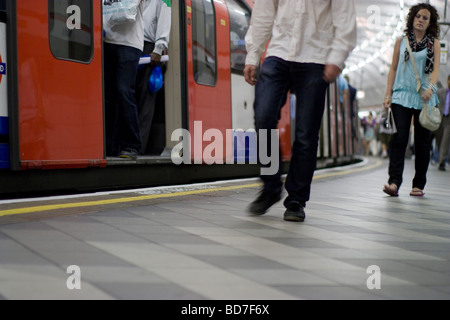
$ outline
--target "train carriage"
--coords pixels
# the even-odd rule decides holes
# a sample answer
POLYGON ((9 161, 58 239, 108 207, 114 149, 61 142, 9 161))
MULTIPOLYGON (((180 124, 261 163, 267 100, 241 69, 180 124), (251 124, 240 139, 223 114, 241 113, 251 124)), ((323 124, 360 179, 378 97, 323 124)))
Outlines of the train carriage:
MULTIPOLYGON (((24 0, 12 1, 0 0, 0 195, 5 198, 13 193, 127 188, 253 176, 259 175, 259 167, 251 160, 252 149, 254 88, 244 82, 243 71, 246 53, 244 38, 249 25, 253 0, 188 0, 172 1, 172 24, 169 60, 152 130, 154 153, 140 156, 136 161, 105 156, 103 69, 102 1, 80 0, 24 0), (176 165, 171 154, 180 141, 173 140, 173 133, 182 128, 191 134, 192 145, 188 154, 193 164, 176 165), (202 157, 213 142, 205 136, 209 129, 225 137, 231 136, 230 146, 223 142, 223 161, 208 162, 202 157)), ((352 161, 356 149, 351 134, 349 106, 340 105, 337 84, 333 83, 328 91, 326 109, 320 136, 318 168, 352 161)), ((292 139, 291 124, 295 115, 292 107, 295 97, 290 95, 282 112, 279 128, 282 154, 285 168, 289 165, 292 139)))

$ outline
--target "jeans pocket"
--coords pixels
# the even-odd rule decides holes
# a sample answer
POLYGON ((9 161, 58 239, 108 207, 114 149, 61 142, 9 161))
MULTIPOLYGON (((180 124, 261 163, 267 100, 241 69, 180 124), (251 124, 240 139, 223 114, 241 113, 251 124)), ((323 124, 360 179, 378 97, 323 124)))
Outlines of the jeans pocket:
POLYGON ((280 74, 284 74, 288 72, 288 63, 285 61, 279 58, 271 56, 271 57, 266 58, 261 66, 260 75, 266 75, 270 77, 276 77, 280 75, 280 74))

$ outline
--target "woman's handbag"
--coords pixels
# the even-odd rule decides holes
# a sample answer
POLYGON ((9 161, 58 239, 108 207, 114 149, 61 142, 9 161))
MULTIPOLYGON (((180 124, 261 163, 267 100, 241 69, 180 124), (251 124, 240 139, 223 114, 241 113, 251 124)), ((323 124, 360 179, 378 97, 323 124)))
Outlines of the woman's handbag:
POLYGON ((391 108, 389 107, 386 115, 382 116, 380 124, 379 132, 382 133, 391 135, 396 133, 398 131, 397 130, 393 115, 391 108))
POLYGON ((432 107, 424 103, 423 106, 422 110, 419 116, 419 121, 422 126, 423 127, 431 131, 435 131, 439 129, 441 122, 441 115, 438 107, 432 107))
POLYGON ((118 25, 131 22, 135 22, 141 0, 103 0, 103 18, 105 23, 111 28, 118 25))
MULTIPOLYGON (((422 111, 419 116, 419 123, 425 128, 431 131, 436 131, 440 126, 441 120, 442 120, 440 112, 438 106, 430 106, 426 103, 423 103, 422 111)), ((405 36, 406 45, 410 55, 412 65, 416 75, 416 79, 418 91, 422 94, 420 79, 417 69, 412 51, 409 42, 408 38, 405 36)))

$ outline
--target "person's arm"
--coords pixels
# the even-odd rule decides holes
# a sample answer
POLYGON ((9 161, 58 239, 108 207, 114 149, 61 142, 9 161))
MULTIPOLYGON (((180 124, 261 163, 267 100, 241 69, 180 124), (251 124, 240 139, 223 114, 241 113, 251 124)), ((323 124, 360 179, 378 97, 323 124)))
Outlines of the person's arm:
POLYGON ((270 38, 274 21, 277 11, 278 0, 265 0, 263 1, 256 1, 253 8, 250 26, 246 35, 245 39, 247 54, 244 72, 245 81, 252 85, 256 85, 256 77, 257 67, 259 66, 261 57, 266 48, 266 44, 270 38))
POLYGON ((396 76, 398 64, 399 63, 400 45, 403 37, 399 37, 396 41, 394 48, 394 50, 391 67, 390 68, 388 76, 386 92, 385 98, 383 104, 386 109, 391 105, 392 99, 392 95, 393 87, 396 76))
POLYGON ((157 54, 162 55, 164 51, 167 51, 169 46, 171 27, 171 10, 170 1, 164 1, 160 0, 161 2, 161 9, 159 13, 157 26, 156 30, 155 41, 155 48, 153 52, 157 54))
POLYGON ((324 80, 331 82, 335 80, 344 67, 345 60, 356 45, 356 12, 354 4, 354 1, 344 0, 333 0, 331 3, 331 11, 333 23, 335 29, 335 33, 331 45, 331 49, 327 59, 324 74, 324 80))

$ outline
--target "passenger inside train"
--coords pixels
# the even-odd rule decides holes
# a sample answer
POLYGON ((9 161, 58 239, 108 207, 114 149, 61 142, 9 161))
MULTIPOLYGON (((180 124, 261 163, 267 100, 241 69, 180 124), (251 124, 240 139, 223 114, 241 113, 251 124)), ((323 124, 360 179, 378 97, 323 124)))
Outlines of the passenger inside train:
POLYGON ((165 119, 164 104, 164 87, 155 89, 150 85, 154 75, 153 70, 162 70, 160 76, 163 78, 167 64, 161 62, 161 56, 166 55, 169 46, 171 26, 171 18, 172 14, 170 1, 155 0, 150 2, 144 13, 144 46, 143 55, 150 55, 151 60, 150 64, 142 65, 139 68, 136 81, 136 91, 139 120, 139 126, 141 137, 142 147, 140 151, 141 155, 160 155, 164 149, 165 139, 165 130, 164 123, 165 119))

